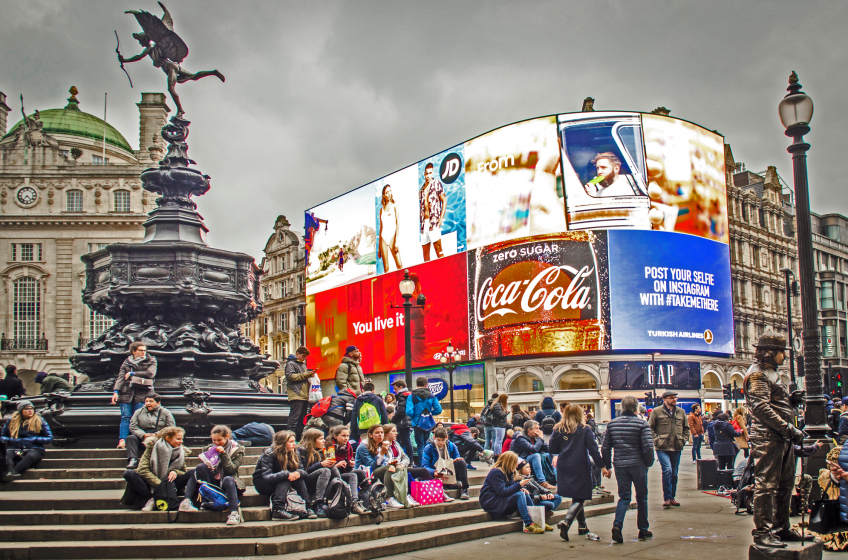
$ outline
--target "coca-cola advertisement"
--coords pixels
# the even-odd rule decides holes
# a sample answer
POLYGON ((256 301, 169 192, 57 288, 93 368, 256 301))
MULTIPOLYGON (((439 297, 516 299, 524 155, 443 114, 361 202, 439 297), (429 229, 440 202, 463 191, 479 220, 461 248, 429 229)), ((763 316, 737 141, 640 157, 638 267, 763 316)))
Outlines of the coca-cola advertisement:
POLYGON ((610 349, 609 292, 607 270, 607 236, 605 231, 578 231, 507 241, 468 251, 468 285, 471 358, 476 359, 506 356, 606 350, 610 349))
MULTIPOLYGON (((399 270, 348 285, 324 291, 307 297, 307 346, 311 353, 307 362, 310 368, 318 368, 321 380, 333 378, 348 345, 355 345, 362 353, 361 365, 366 374, 402 370, 404 366, 404 309, 394 307, 404 304, 398 287, 405 271, 399 270)), ((467 272, 464 253, 408 268, 416 287, 411 300, 414 306, 420 293, 427 298, 423 308, 415 307, 411 310, 410 321, 412 344, 412 365, 416 368, 439 365, 435 356, 450 343, 462 353, 461 361, 467 360, 468 350, 467 300, 466 285, 467 272)))

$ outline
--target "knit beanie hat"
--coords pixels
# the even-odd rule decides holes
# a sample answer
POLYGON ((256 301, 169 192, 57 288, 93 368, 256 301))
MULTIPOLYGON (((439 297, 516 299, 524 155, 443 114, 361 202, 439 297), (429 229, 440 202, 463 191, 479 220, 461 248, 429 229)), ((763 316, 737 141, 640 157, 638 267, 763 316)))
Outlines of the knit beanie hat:
POLYGON ((27 407, 34 408, 34 406, 32 402, 28 400, 21 400, 23 401, 18 401, 17 406, 17 411, 20 412, 27 407))

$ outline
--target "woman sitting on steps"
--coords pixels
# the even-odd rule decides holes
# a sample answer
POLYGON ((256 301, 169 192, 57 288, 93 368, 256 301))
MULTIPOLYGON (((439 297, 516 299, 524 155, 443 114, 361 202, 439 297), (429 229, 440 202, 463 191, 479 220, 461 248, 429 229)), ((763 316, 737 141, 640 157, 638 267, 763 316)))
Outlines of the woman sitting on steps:
POLYGON ((309 495, 305 482, 306 472, 300 468, 300 462, 296 448, 295 434, 290 431, 280 431, 274 435, 272 447, 265 451, 258 461, 253 476, 254 487, 259 494, 270 497, 272 518, 284 521, 292 521, 301 518, 316 519, 317 515, 310 508, 300 515, 289 512, 286 507, 288 495, 292 490, 308 503, 309 495))

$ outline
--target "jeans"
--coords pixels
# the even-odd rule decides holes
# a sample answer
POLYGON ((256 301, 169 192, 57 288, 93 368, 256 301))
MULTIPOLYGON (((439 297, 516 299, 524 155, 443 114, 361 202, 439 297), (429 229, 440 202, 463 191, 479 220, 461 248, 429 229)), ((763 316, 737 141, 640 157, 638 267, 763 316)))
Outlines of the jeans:
POLYGON ((532 523, 527 507, 534 505, 531 496, 519 489, 517 492, 508 498, 507 505, 504 511, 503 516, 505 517, 517 511, 519 514, 525 526, 531 525, 532 523))
POLYGON ((501 455, 504 440, 506 433, 506 428, 494 427, 493 430, 494 431, 493 438, 493 452, 495 456, 501 455))
POLYGON ((303 421, 310 409, 310 405, 307 401, 293 400, 289 400, 289 415, 287 421, 287 426, 289 430, 295 433, 296 441, 300 442, 304 426, 303 421))
POLYGON ((470 441, 460 438, 462 440, 458 442, 453 442, 456 444, 461 456, 465 459, 466 463, 470 465, 473 460, 477 459, 477 454, 485 449, 476 441, 470 441))
POLYGON ((199 482, 203 481, 220 487, 226 495, 231 512, 238 509, 239 502, 238 493, 238 488, 234 479, 230 476, 224 476, 220 482, 220 485, 216 484, 211 473, 206 465, 201 463, 193 471, 189 473, 191 476, 186 484, 185 493, 185 497, 190 500, 195 507, 199 507, 201 501, 198 494, 199 482))
POLYGON ((553 511, 557 509, 562 502, 562 497, 554 493, 554 500, 541 500, 538 505, 545 507, 546 511, 553 511))
POLYGON ((484 448, 493 451, 494 454, 497 454, 493 448, 495 428, 490 426, 483 426, 484 432, 485 441, 484 448))
POLYGON ((308 503, 313 502, 320 502, 324 500, 324 495, 332 474, 330 469, 325 467, 321 467, 306 475, 305 479, 306 487, 314 496, 312 500, 307 500, 308 503))
MULTIPOLYGON (((123 475, 128 487, 131 489, 145 502, 152 498, 154 489, 150 487, 144 478, 134 470, 126 470, 123 475)), ((178 475, 174 481, 178 495, 187 487, 190 480, 194 479, 193 473, 188 473, 178 475)))
POLYGON ((614 524, 621 528, 632 497, 631 485, 635 488, 637 507, 637 527, 640 531, 649 529, 648 516, 648 502, 647 467, 642 466, 615 468, 619 496, 616 508, 614 524))
POLYGON ((286 479, 277 483, 271 496, 271 509, 274 511, 285 511, 287 502, 288 493, 293 490, 308 503, 310 500, 308 491, 303 478, 299 478, 293 482, 286 479))
POLYGON ((143 454, 145 450, 145 444, 143 440, 134 434, 130 434, 125 441, 127 456, 128 459, 139 459, 143 454))
POLYGON ((120 408, 121 418, 119 432, 119 439, 125 440, 130 434, 130 428, 129 430, 130 421, 135 411, 143 407, 144 402, 126 403, 120 402, 120 408))
POLYGON ((411 439, 411 435, 412 427, 406 428, 398 428, 397 442, 401 447, 410 459, 410 461, 414 462, 414 457, 412 443, 411 439))
POLYGON ((426 446, 428 441, 430 437, 430 430, 425 430, 415 427, 414 432, 417 450, 418 459, 417 463, 419 466, 423 464, 423 451, 426 446))
POLYGON ((662 476, 663 496, 665 502, 675 498, 678 478, 678 471, 681 455, 681 451, 666 451, 656 450, 656 454, 662 469, 662 476))
POLYGON ((42 460, 46 454, 45 450, 39 449, 28 449, 24 450, 18 449, 7 449, 6 454, 6 466, 9 472, 14 472, 22 474, 42 460), (15 464, 16 453, 21 452, 21 459, 15 464))
POLYGON ((692 436, 692 456, 693 462, 698 459, 701 459, 701 446, 704 440, 704 435, 702 434, 697 436, 692 436))
POLYGON ((526 458, 526 462, 530 463, 532 472, 535 479, 540 483, 546 482, 542 465, 542 457, 540 453, 533 453, 526 458))

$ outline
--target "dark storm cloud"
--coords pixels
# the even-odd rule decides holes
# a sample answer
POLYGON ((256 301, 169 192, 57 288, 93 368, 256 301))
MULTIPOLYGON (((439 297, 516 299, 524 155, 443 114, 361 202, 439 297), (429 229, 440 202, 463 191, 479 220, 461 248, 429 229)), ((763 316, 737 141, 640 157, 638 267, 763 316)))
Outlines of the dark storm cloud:
MULTIPOLYGON (((809 158, 813 211, 848 213, 843 174, 832 162, 845 160, 843 136, 848 120, 840 107, 846 84, 843 59, 847 44, 842 28, 848 16, 848 5, 838 2, 599 2, 241 2, 169 0, 176 29, 192 50, 184 65, 190 71, 218 68, 228 77, 224 85, 211 78, 181 86, 180 93, 192 125, 189 143, 198 167, 213 177, 213 190, 197 200, 215 246, 260 256, 276 215, 283 214, 302 228, 302 210, 497 126, 538 115, 579 110, 584 96, 596 97, 596 108, 648 111, 662 104, 674 115, 724 133, 736 158, 758 172, 773 164, 791 185, 791 163, 776 109, 793 69, 816 104, 809 158)), ((70 85, 78 86, 83 110, 102 116, 104 91, 109 93, 108 119, 135 146, 138 142, 136 103, 142 91, 165 91, 164 75, 145 61, 127 65, 136 87, 131 90, 115 59, 113 28, 119 32, 125 57, 140 51, 131 35, 138 27, 124 9, 143 9, 161 15, 154 1, 3 2, 0 26, 0 89, 10 97, 17 118, 19 92, 24 94, 28 110, 63 106, 70 85)))

